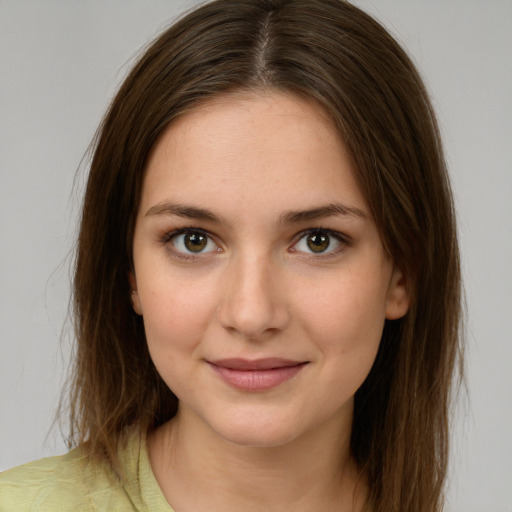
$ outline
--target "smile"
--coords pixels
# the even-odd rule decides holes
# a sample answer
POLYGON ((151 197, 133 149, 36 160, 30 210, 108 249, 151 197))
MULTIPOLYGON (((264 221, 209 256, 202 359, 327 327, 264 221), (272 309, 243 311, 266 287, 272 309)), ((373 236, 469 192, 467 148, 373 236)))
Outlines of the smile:
POLYGON ((246 391, 263 391, 271 389, 289 380, 299 373, 307 363, 277 358, 268 358, 259 360, 231 359, 227 359, 207 362, 211 367, 223 381, 235 388, 246 391))

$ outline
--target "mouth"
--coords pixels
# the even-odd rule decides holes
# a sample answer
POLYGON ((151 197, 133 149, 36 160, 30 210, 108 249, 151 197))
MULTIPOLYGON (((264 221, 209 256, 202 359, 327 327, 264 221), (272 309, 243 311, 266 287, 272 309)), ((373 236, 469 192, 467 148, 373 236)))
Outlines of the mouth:
POLYGON ((230 386, 240 390, 249 391, 264 391, 274 388, 296 376, 309 362, 299 361, 277 358, 267 358, 255 360, 250 360, 234 358, 211 361, 207 361, 210 366, 221 379, 230 386))

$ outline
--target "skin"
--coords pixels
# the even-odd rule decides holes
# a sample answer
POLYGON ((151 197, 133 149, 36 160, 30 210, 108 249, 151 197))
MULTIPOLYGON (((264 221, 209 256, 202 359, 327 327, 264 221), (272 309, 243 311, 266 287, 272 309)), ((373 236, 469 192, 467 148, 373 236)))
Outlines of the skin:
POLYGON ((364 502, 365 484, 350 458, 349 443, 355 393, 369 373, 376 355, 385 319, 397 319, 406 313, 409 301, 404 277, 385 253, 365 199, 355 179, 350 155, 323 111, 313 102, 276 92, 238 94, 219 97, 172 123, 157 142, 148 161, 134 237, 134 272, 130 277, 135 311, 143 316, 148 346, 157 371, 179 399, 179 412, 175 418, 158 429, 149 440, 150 465, 166 497, 177 511, 258 510, 359 510, 364 502), (238 389, 221 378, 210 362, 228 357, 252 361, 264 358, 282 358, 303 364, 294 376, 264 391, 238 389), (200 252, 191 252, 186 243, 195 228, 207 243, 200 252), (311 248, 311 230, 330 245, 316 253, 311 248))

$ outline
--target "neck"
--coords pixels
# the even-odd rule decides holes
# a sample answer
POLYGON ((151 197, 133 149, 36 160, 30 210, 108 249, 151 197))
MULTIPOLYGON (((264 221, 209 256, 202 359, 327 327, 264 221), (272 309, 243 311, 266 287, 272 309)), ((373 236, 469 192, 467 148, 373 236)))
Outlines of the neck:
POLYGON ((151 466, 165 497, 177 512, 199 512, 234 511, 243 510, 247 512, 265 510, 276 512, 293 510, 308 511, 332 511, 355 512, 361 510, 365 494, 365 484, 350 456, 350 422, 342 422, 349 427, 340 433, 340 421, 335 418, 329 419, 314 432, 310 432, 284 445, 269 447, 239 446, 219 437, 188 411, 181 410, 175 418, 158 429, 150 438, 148 443, 151 466))

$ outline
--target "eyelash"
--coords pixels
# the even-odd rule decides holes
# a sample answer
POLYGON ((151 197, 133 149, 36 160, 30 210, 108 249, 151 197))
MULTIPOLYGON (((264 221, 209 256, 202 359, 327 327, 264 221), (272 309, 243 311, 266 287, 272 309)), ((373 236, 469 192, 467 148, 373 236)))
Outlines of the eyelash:
MULTIPOLYGON (((332 257, 337 255, 347 247, 351 247, 353 244, 350 238, 339 232, 320 227, 315 227, 303 231, 297 234, 291 247, 290 252, 298 253, 302 252, 306 255, 315 259, 332 257), (299 251, 294 249, 301 240, 312 235, 325 235, 335 240, 340 245, 332 250, 325 252, 314 253, 314 252, 299 251)), ((190 226, 182 228, 166 233, 162 239, 162 243, 167 246, 177 237, 186 234, 196 234, 204 236, 218 246, 213 236, 208 232, 199 228, 190 226)), ((187 261, 192 261, 200 259, 206 255, 216 251, 199 252, 195 254, 178 250, 175 248, 170 248, 174 257, 187 261)), ((328 247, 332 244, 329 242, 328 247)))
MULTIPOLYGON (((193 227, 185 227, 166 233, 162 240, 163 244, 166 246, 172 245, 172 240, 180 235, 192 234, 196 234, 204 236, 218 246, 211 234, 204 230, 199 228, 193 227)), ((191 252, 187 253, 183 251, 178 250, 174 248, 169 249, 172 253, 173 257, 186 261, 191 261, 198 260, 206 254, 217 251, 209 251, 208 253, 204 253, 198 252, 196 255, 191 252)))
MULTIPOLYGON (((339 244, 336 248, 323 252, 314 253, 313 251, 309 252, 304 251, 307 257, 316 258, 314 259, 335 257, 346 248, 354 245, 349 237, 339 232, 325 228, 320 227, 316 227, 305 230, 298 234, 292 247, 292 252, 301 252, 293 249, 298 245, 300 241, 312 235, 325 235, 334 240, 339 244)), ((332 243, 330 239, 327 249, 332 243)))

